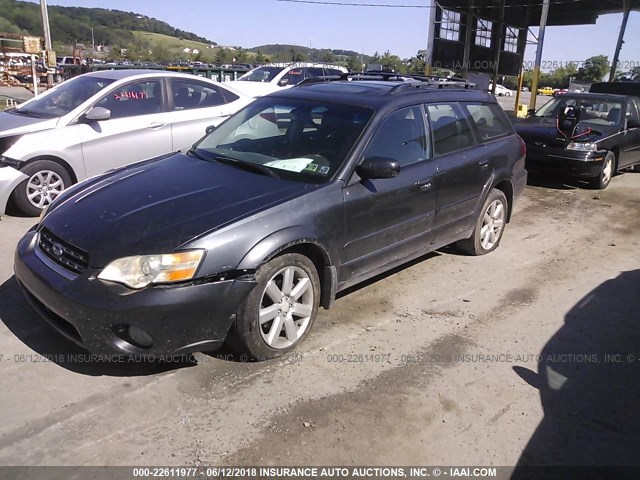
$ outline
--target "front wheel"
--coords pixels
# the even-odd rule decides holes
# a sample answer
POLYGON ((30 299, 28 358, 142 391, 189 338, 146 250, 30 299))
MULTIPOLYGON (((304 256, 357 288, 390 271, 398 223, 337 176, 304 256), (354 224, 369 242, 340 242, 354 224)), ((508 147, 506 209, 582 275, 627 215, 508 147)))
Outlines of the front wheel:
POLYGON ((616 157, 613 152, 609 151, 606 155, 603 164, 602 168, 598 177, 591 179, 591 186, 596 189, 605 189, 610 183, 615 171, 616 165, 616 157))
POLYGON ((320 284, 317 271, 313 263, 305 256, 298 254, 286 254, 274 258, 262 266, 256 274, 257 284, 237 313, 236 320, 229 333, 228 344, 232 349, 249 356, 255 360, 261 360, 278 357, 297 347, 309 332, 317 314, 320 296, 320 284))
POLYGON ((457 245, 461 250, 471 255, 484 255, 493 251, 498 247, 506 226, 508 207, 508 203, 505 194, 501 191, 497 189, 493 189, 488 196, 484 203, 474 229, 472 236, 468 239, 463 240, 458 242, 457 245))
POLYGON ((55 162, 48 160, 38 160, 26 165, 20 171, 29 177, 17 186, 12 195, 15 203, 19 210, 25 214, 31 216, 38 216, 44 208, 50 205, 52 201, 71 185, 72 181, 70 176, 66 169, 61 165, 55 162))

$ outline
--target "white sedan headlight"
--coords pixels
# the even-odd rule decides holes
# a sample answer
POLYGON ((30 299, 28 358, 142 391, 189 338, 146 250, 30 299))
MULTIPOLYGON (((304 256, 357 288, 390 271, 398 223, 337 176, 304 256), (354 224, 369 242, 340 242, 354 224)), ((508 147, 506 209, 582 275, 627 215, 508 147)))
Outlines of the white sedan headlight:
POLYGON ((568 150, 583 152, 595 152, 599 150, 597 144, 588 142, 570 142, 566 148, 568 150))
POLYGON ((141 289, 153 283, 172 283, 191 279, 195 274, 204 255, 204 250, 193 250, 178 253, 135 256, 118 259, 112 262, 98 275, 98 279, 121 283, 133 289, 141 289))

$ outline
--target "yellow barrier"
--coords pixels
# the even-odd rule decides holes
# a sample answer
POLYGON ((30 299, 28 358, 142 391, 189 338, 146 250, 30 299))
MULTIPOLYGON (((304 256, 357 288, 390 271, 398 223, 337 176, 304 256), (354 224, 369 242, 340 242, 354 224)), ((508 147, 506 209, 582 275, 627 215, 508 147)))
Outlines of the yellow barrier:
POLYGON ((527 116, 528 112, 528 106, 525 104, 519 104, 517 108, 517 111, 516 116, 519 118, 524 118, 527 116))

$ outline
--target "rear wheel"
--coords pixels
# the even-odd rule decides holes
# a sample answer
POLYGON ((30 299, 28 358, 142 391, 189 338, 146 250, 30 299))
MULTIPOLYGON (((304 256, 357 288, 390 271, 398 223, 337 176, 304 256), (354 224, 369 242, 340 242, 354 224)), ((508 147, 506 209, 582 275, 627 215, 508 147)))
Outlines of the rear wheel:
POLYGON ((28 164, 20 171, 29 177, 16 187, 12 195, 16 205, 24 214, 32 216, 37 216, 41 213, 42 209, 46 207, 67 188, 71 185, 72 181, 70 176, 66 169, 61 165, 55 162, 48 160, 39 160, 28 164))
POLYGON ((606 154, 601 171, 598 177, 596 177, 590 181, 591 186, 596 189, 605 189, 609 185, 614 174, 616 169, 616 155, 610 151, 606 154))
POLYGON ((230 331, 227 344, 234 350, 247 355, 253 359, 260 360, 278 357, 297 347, 309 332, 317 314, 320 296, 320 284, 315 265, 306 257, 299 254, 286 254, 270 260, 256 272, 257 284, 237 313, 236 320, 230 331))
POLYGON ((470 238, 458 242, 457 245, 461 250, 471 255, 483 255, 491 252, 498 247, 503 234, 506 224, 508 208, 508 203, 505 194, 501 191, 497 189, 493 189, 488 196, 481 210, 472 235, 470 238))

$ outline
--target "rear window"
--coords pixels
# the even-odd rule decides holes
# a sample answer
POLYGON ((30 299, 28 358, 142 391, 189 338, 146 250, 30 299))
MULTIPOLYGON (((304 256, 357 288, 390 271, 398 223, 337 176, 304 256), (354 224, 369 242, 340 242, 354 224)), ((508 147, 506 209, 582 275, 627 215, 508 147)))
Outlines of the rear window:
POLYGON ((464 108, 469 112, 470 117, 476 126, 480 139, 484 141, 495 139, 502 137, 507 136, 511 133, 511 129, 504 118, 504 116, 497 105, 489 104, 464 104, 464 108))

